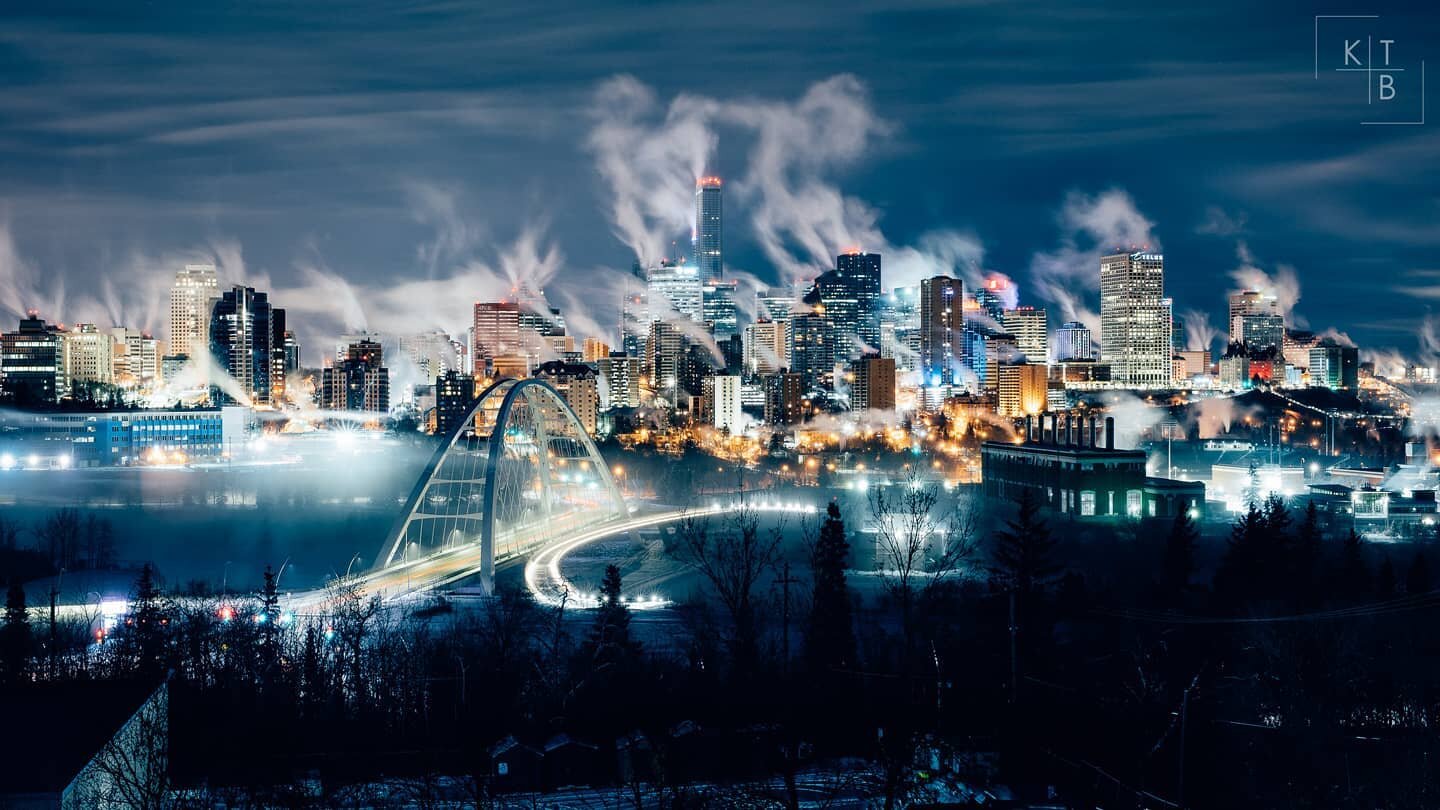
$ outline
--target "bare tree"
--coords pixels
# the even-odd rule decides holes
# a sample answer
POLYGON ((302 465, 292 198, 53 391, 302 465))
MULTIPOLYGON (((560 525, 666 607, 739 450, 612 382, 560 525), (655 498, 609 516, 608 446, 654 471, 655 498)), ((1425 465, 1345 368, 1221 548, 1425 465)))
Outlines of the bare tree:
POLYGON ((356 710, 364 708, 367 696, 367 691, 363 668, 366 638, 372 633, 381 609, 379 596, 366 597, 357 577, 339 577, 331 583, 327 600, 331 608, 333 630, 345 652, 350 692, 356 710))
POLYGON ((764 573, 773 567, 780 555, 780 533, 761 533, 757 509, 742 502, 742 506, 726 517, 720 527, 713 527, 709 518, 688 515, 680 521, 679 530, 682 554, 708 581, 728 615, 731 633, 728 641, 733 662, 737 672, 750 673, 758 655, 757 588, 764 573))
POLYGON ((82 521, 78 510, 71 508, 63 508, 55 511, 36 529, 36 533, 55 566, 64 569, 73 569, 76 558, 80 551, 80 544, 82 521))
POLYGON ((169 698, 168 683, 161 685, 157 691, 103 747, 76 779, 78 805, 91 807, 125 807, 140 810, 162 810, 174 806, 168 763, 169 698))
POLYGON ((899 606, 907 659, 912 648, 915 607, 938 583, 961 571, 978 549, 976 512, 969 503, 943 503, 937 485, 924 480, 918 471, 911 470, 897 493, 892 487, 876 486, 868 490, 868 504, 876 539, 876 555, 884 589, 899 606))

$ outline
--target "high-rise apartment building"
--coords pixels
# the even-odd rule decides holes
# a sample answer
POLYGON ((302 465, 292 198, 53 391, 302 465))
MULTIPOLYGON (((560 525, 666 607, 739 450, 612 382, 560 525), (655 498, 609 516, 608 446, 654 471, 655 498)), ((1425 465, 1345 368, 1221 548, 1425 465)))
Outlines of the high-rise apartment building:
POLYGON ((723 274, 723 227, 722 184, 721 178, 716 176, 704 176, 697 179, 695 195, 695 217, 692 250, 701 280, 720 280, 723 274))
POLYGON ((534 376, 547 382, 557 390, 575 413, 585 431, 592 436, 596 433, 600 406, 596 371, 588 365, 558 361, 550 361, 540 364, 535 370, 534 376))
POLYGON ((963 342, 964 332, 964 286, 961 280, 944 275, 922 280, 920 295, 920 363, 922 374, 922 384, 926 386, 948 386, 960 381, 958 367, 964 352, 963 342))
POLYGON ((640 358, 629 356, 621 351, 596 361, 599 379, 599 391, 600 409, 607 410, 614 408, 631 408, 641 406, 641 378, 643 374, 643 363, 640 358))
POLYGON ((650 389, 654 396, 662 398, 671 405, 677 404, 678 394, 681 387, 681 376, 684 366, 685 341, 681 332, 671 323, 664 321, 653 321, 650 326, 650 331, 647 341, 647 369, 650 382, 650 389))
POLYGON ((1102 256, 1100 269, 1102 346, 1100 357, 1111 366, 1112 380, 1123 387, 1142 388, 1161 388, 1169 386, 1172 380, 1171 301, 1164 297, 1164 261, 1163 254, 1142 251, 1102 256))
POLYGON ((896 406, 896 364, 894 359, 883 357, 875 353, 868 353, 855 362, 851 401, 852 410, 872 410, 893 411, 896 406))
POLYGON ((171 354, 188 356, 208 350, 210 340, 211 308, 220 294, 217 274, 214 265, 187 265, 178 272, 170 292, 169 305, 169 350, 171 354))
POLYGON ((764 419, 769 424, 794 424, 800 422, 805 416, 806 411, 805 402, 806 382, 800 374, 785 372, 765 376, 762 381, 764 393, 764 419))
POLYGON ((787 329, 788 321, 760 320, 745 327, 742 348, 744 369, 747 374, 769 374, 789 366, 787 329))
POLYGON ((1004 310, 1001 322, 1006 332, 1014 336, 1018 351, 1025 356, 1026 362, 1044 364, 1049 360, 1048 320, 1046 310, 1027 306, 1004 310))
POLYGON ((735 434, 741 432, 744 426, 744 418, 741 399, 741 377, 731 375, 716 375, 705 378, 702 387, 702 397, 710 416, 710 420, 715 428, 735 434))

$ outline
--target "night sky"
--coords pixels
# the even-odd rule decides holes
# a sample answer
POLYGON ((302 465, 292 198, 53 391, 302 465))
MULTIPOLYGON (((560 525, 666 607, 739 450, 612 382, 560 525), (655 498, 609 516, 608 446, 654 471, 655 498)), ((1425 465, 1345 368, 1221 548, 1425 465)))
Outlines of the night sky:
MULTIPOLYGON (((1097 250, 1124 242, 1162 247, 1177 314, 1196 309, 1223 330, 1224 295, 1241 277, 1266 283, 1293 304, 1293 324, 1344 332, 1365 349, 1435 356, 1430 314, 1440 301, 1440 138, 1427 126, 1361 126, 1384 105, 1366 104, 1366 74, 1339 72, 1342 35, 1396 39, 1392 58, 1409 80, 1427 55, 1440 67, 1440 15, 1415 3, 1056 3, 827 2, 809 7, 742 0, 703 4, 478 3, 172 2, 86 4, 19 0, 0 11, 0 306, 7 329, 20 309, 37 306, 49 320, 114 322, 164 331, 164 292, 180 262, 208 258, 222 265, 222 280, 254 282, 289 310, 313 365, 319 342, 351 329, 463 331, 470 301, 500 295, 511 278, 534 278, 582 336, 612 331, 611 292, 637 253, 656 259, 687 238, 694 173, 707 168, 726 177, 726 265, 760 281, 811 277, 848 246, 885 252, 886 287, 956 266, 969 277, 995 270, 1016 279, 1022 303, 1051 305, 1053 328, 1066 314, 1089 319, 1097 307, 1097 250), (1380 14, 1380 20, 1323 21, 1320 80, 1315 78, 1314 14, 1380 14)), ((1385 112, 1396 121, 1419 116, 1415 86, 1385 112)))

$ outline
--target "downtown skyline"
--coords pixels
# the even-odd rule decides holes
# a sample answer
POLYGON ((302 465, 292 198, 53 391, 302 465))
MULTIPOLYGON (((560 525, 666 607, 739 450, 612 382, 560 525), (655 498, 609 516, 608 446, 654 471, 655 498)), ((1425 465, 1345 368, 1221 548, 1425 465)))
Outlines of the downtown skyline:
MULTIPOLYGON (((344 39, 334 25, 291 12, 246 19, 243 31, 201 28, 192 13, 163 5, 143 38, 123 21, 92 16, 83 25, 42 15, 16 21, 26 40, 12 43, 18 78, 0 177, 8 181, 0 256, 0 310, 40 309, 47 318, 163 329, 163 292, 185 261, 214 261, 227 282, 267 289, 289 308, 303 344, 319 345, 362 328, 385 333, 434 328, 461 333, 472 301, 498 299, 518 280, 542 288, 579 334, 614 337, 617 304, 595 304, 592 291, 628 274, 631 261, 688 252, 695 176, 710 171, 726 179, 726 275, 770 283, 813 280, 842 251, 855 247, 884 254, 887 290, 944 271, 974 279, 992 270, 1015 280, 1022 302, 1049 308, 1052 328, 1075 318, 1098 328, 1095 258, 1114 247, 1149 245, 1166 253, 1176 316, 1196 335, 1194 310, 1223 335, 1226 291, 1268 285, 1282 298, 1291 325, 1344 331, 1374 358, 1434 356, 1430 311, 1434 233, 1423 192, 1366 195, 1364 218, 1326 200, 1354 205, 1356 183, 1409 188, 1399 169, 1426 177, 1428 132, 1378 134, 1357 130, 1331 88, 1307 84, 1307 36, 1285 43, 1278 34, 1306 26, 1273 13, 1259 16, 1255 33, 1226 33, 1214 46, 1247 58, 1217 68, 1213 54, 1170 40, 1166 61, 1112 56, 1095 62, 1094 78, 1056 80, 1041 44, 1063 53, 1090 31, 1125 22, 1144 32, 1146 14, 1128 8, 1047 17, 973 42, 944 27, 955 51, 943 69, 923 59, 946 44, 923 31, 924 18, 984 21, 986 7, 909 10, 817 21, 838 43, 875 45, 842 65, 809 37, 797 45, 785 77, 758 77, 738 55, 738 32, 719 32, 708 71, 657 69, 668 40, 641 54, 580 25, 548 33, 582 46, 579 64, 530 78, 529 93, 486 88, 534 58, 501 48, 505 70, 438 76, 422 58, 362 67, 367 48, 413 56, 420 47, 460 48, 461 31, 500 46, 528 29, 516 19, 484 29, 475 13, 437 8, 361 15, 396 25, 392 40, 344 39), (323 45, 325 65, 307 65, 294 48, 285 48, 286 77, 247 66, 225 49, 204 69, 245 81, 222 87, 178 74, 199 64, 198 46, 230 42, 283 24, 323 45), (131 64, 145 48, 161 58, 134 67, 157 82, 121 111, 97 77, 105 65, 131 64), (1009 61, 1017 79, 943 84, 948 72, 1009 61), (896 66, 934 74, 937 89, 894 92, 896 66), (91 56, 51 71, 58 43, 95 42, 91 56), (1349 305, 1366 292, 1393 295, 1385 318, 1349 305), (45 95, 94 102, 46 115, 45 95), (1275 122, 1245 121, 1266 94, 1275 122), (1227 157, 1196 148, 1196 139, 1235 144, 1227 157), (1278 45, 1264 52, 1245 40, 1267 31, 1278 45), (1035 105, 1066 115, 1046 125, 1035 105), (380 91, 352 92, 361 80, 380 91)), ((1174 39, 1176 27, 1156 23, 1155 36, 1174 39)))

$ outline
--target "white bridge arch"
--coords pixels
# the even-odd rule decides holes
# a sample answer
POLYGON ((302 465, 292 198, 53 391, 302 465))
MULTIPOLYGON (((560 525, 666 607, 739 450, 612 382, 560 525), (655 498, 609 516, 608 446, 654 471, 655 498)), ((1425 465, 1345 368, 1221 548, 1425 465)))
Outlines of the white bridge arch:
POLYGON ((487 388, 432 456, 410 496, 382 555, 380 570, 463 549, 479 551, 479 572, 486 588, 492 587, 496 564, 526 554, 554 540, 590 530, 628 515, 628 509, 603 459, 576 416, 558 392, 543 381, 503 379, 487 388))

